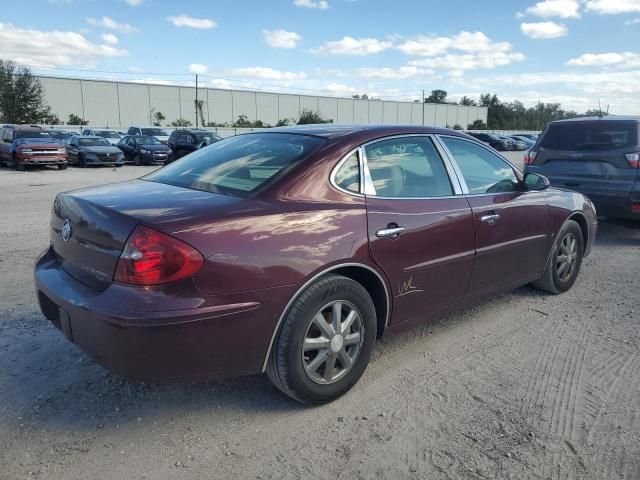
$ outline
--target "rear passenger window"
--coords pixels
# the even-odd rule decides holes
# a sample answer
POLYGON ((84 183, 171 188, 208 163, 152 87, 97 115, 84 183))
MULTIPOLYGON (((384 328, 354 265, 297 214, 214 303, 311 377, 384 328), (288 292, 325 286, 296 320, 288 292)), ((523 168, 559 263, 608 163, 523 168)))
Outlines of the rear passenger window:
POLYGON ((335 174, 334 180, 336 185, 341 188, 358 194, 360 190, 360 176, 359 161, 357 152, 355 152, 345 160, 335 174))
POLYGON ((431 139, 427 137, 406 137, 384 140, 365 147, 368 168, 375 190, 375 196, 402 198, 429 197, 441 197, 453 195, 453 190, 446 168, 431 139))
POLYGON ((519 182, 512 167, 498 156, 481 146, 465 140, 449 137, 440 137, 453 156, 461 171, 468 188, 470 194, 477 194, 510 192, 518 189, 519 182))

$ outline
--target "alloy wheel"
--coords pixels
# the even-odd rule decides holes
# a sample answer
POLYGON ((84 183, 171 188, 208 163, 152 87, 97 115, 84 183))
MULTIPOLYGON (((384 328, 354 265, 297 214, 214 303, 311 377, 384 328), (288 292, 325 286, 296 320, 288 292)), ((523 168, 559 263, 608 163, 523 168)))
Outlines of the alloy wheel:
POLYGON ((560 242, 558 252, 556 258, 556 266, 558 278, 562 281, 565 282, 569 280, 573 274, 577 264, 578 256, 577 248, 578 246, 577 236, 573 233, 567 233, 560 242))
POLYGON ((354 365, 361 350, 364 338, 364 326, 361 315, 355 306, 349 302, 339 300, 327 304, 314 315, 305 334, 302 347, 302 360, 305 372, 312 381, 319 384, 328 384, 333 383, 344 377, 354 365))

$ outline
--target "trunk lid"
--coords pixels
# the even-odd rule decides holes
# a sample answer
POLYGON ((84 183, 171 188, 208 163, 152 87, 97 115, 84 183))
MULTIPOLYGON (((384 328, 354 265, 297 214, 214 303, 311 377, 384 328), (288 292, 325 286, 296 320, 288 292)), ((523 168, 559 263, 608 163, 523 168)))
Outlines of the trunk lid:
POLYGON ((51 246, 62 263, 62 268, 76 280, 97 290, 104 290, 112 281, 116 265, 126 242, 133 229, 141 223, 171 234, 181 230, 194 220, 226 210, 243 199, 142 180, 133 181, 95 187, 59 194, 55 199, 51 219, 51 246))

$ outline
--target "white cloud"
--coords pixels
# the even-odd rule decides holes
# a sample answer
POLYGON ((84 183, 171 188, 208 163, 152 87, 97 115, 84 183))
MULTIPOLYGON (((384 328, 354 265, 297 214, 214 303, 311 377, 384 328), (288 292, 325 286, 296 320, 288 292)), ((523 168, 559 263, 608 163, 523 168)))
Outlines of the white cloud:
POLYGON ((373 38, 365 38, 357 39, 346 35, 343 39, 336 41, 330 41, 319 47, 312 49, 310 52, 321 55, 337 55, 362 56, 379 53, 394 46, 391 41, 383 41, 373 38))
POLYGON ((285 72, 267 67, 256 66, 258 67, 251 67, 237 68, 232 70, 233 74, 240 77, 246 77, 276 80, 295 80, 306 79, 307 75, 303 72, 285 72))
POLYGON ((467 52, 480 52, 497 51, 506 52, 512 50, 512 45, 508 42, 494 42, 482 32, 474 32, 462 31, 458 34, 450 37, 440 37, 424 35, 408 39, 399 44, 397 48, 407 55, 426 56, 433 56, 440 55, 451 49, 467 52))
POLYGON ((497 51, 493 52, 483 52, 463 54, 448 54, 441 56, 426 58, 409 62, 410 65, 430 68, 435 69, 449 69, 453 71, 461 71, 479 69, 491 69, 524 60, 525 56, 521 53, 517 52, 504 52, 497 51))
POLYGON ((281 29, 276 30, 263 30, 265 41, 269 46, 276 48, 283 48, 288 49, 295 48, 302 39, 302 37, 297 33, 288 31, 281 29))
POLYGON ((576 58, 570 59, 567 63, 567 65, 584 67, 599 66, 614 66, 628 68, 640 68, 640 54, 629 52, 622 52, 618 53, 614 52, 607 52, 598 54, 586 53, 576 58))
POLYGON ((320 9, 324 10, 329 8, 329 3, 325 0, 294 0, 294 5, 300 7, 311 8, 316 9, 320 9))
POLYGON ((545 0, 535 4, 535 5, 526 9, 526 12, 531 15, 546 18, 554 17, 567 18, 576 18, 580 17, 579 8, 579 2, 576 0, 545 0))
POLYGON ((415 66, 408 65, 397 68, 390 68, 386 67, 382 68, 361 68, 356 70, 355 74, 359 77, 370 79, 390 80, 405 79, 420 76, 429 76, 433 74, 434 70, 419 68, 415 66))
POLYGON ((208 69, 206 65, 200 64, 189 64, 188 67, 189 72, 196 74, 203 74, 207 73, 208 69))
POLYGON ((99 19, 91 18, 86 19, 87 23, 91 25, 119 31, 123 33, 129 33, 136 32, 139 30, 137 28, 129 24, 125 23, 120 23, 107 16, 104 16, 99 19))
POLYGON ((625 25, 629 25, 640 24, 640 17, 639 17, 637 18, 636 18, 625 21, 625 25))
POLYGON ((101 38, 104 42, 108 44, 115 45, 118 43, 118 38, 116 35, 109 33, 103 33, 102 35, 101 33, 101 38))
POLYGON ((204 18, 199 18, 191 17, 182 13, 181 15, 167 17, 167 20, 171 22, 174 26, 179 27, 184 27, 198 29, 209 29, 213 28, 217 26, 216 22, 210 19, 204 18))
POLYGON ((80 34, 68 31, 44 31, 21 28, 8 23, 0 23, 0 58, 1 58, 32 67, 53 67, 77 65, 85 65, 102 57, 115 57, 128 55, 127 51, 104 44, 100 45, 89 41, 80 34))
POLYGON ((536 39, 549 39, 567 36, 567 29, 565 25, 556 23, 551 21, 546 22, 528 23, 522 23, 520 27, 523 33, 527 36, 536 39))
POLYGON ((142 4, 144 0, 125 0, 125 2, 129 5, 134 7, 138 6, 142 4))
POLYGON ((325 88, 328 91, 338 94, 354 94, 358 92, 357 88, 338 83, 332 82, 327 84, 325 88))
POLYGON ((610 14, 633 13, 640 12, 640 0, 586 0, 585 5, 586 10, 599 14, 610 14))

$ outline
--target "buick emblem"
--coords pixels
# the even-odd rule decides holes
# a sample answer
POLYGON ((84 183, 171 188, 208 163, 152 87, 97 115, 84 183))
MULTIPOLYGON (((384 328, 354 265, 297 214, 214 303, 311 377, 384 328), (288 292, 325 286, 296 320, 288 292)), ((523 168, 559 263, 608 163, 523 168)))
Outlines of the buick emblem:
POLYGON ((61 231, 61 236, 63 240, 63 241, 68 242, 72 234, 72 230, 71 223, 69 219, 65 219, 61 231))

